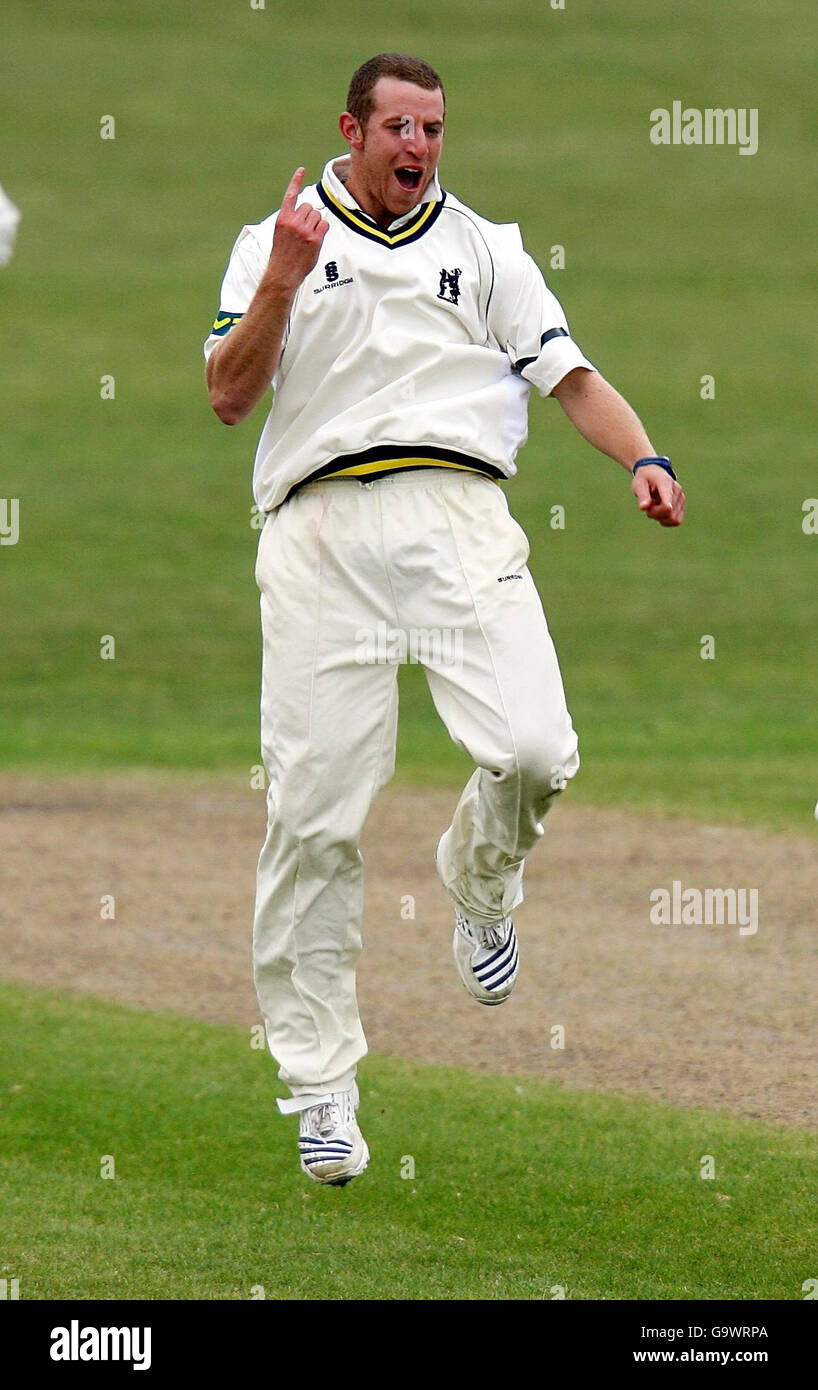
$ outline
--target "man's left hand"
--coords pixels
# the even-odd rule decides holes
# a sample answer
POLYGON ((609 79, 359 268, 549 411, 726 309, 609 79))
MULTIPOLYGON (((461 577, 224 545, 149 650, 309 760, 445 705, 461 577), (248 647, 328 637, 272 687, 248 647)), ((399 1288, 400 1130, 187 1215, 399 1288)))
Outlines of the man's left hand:
POLYGON ((661 467, 647 465, 637 470, 633 477, 631 487, 641 509, 650 518, 658 521, 662 526, 671 527, 682 525, 686 501, 685 494, 680 484, 676 481, 661 467))

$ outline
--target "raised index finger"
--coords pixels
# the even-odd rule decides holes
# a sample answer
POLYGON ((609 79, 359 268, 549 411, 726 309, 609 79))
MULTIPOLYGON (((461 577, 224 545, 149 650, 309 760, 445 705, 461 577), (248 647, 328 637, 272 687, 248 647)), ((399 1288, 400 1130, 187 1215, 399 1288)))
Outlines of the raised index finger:
POLYGON ((305 169, 303 166, 299 166, 295 171, 288 185, 282 200, 282 208, 294 208, 298 197, 301 191, 305 169))

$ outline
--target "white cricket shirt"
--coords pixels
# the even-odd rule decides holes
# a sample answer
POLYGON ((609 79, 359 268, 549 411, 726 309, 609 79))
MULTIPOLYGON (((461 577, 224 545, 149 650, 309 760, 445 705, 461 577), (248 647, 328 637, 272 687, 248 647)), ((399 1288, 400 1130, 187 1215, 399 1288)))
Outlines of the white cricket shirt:
MULTIPOLYGON (((517 224, 494 224, 463 204, 433 179, 418 206, 383 229, 363 211, 344 187, 350 161, 348 155, 328 161, 319 183, 305 188, 297 201, 318 208, 329 223, 317 264, 296 292, 273 385, 274 399, 257 448, 253 483, 255 500, 262 511, 274 510, 300 483, 331 476, 371 478, 407 468, 438 466, 470 470, 501 480, 516 473, 515 457, 527 438, 527 403, 532 384, 545 396, 576 366, 594 369, 571 338, 563 310, 524 248, 517 224)), ((277 212, 260 223, 243 227, 233 249, 221 288, 219 313, 203 348, 206 358, 249 307, 270 258, 277 212)))

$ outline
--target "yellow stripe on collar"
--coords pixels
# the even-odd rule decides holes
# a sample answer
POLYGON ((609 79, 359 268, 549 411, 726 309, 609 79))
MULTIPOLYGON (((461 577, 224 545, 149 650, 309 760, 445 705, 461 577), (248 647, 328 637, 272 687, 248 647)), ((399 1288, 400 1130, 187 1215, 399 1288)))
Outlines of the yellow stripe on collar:
POLYGON ((342 218, 361 230, 391 246, 398 244, 407 237, 414 236, 425 224, 438 206, 438 202, 433 200, 425 204, 422 209, 409 223, 394 234, 389 233, 367 221, 353 210, 341 203, 325 185, 321 184, 324 195, 338 211, 342 218))

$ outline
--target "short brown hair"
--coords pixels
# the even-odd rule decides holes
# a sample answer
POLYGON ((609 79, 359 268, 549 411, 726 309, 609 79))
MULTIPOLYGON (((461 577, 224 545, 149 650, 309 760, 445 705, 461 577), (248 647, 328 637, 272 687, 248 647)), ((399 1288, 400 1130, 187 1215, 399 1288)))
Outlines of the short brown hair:
POLYGON ((443 97, 445 114, 445 92, 439 74, 426 62, 408 55, 396 53, 384 53, 371 58, 357 69, 352 77, 347 98, 347 110, 358 122, 362 130, 366 128, 374 106, 372 93, 375 85, 381 77, 393 77, 428 90, 440 90, 443 97))

